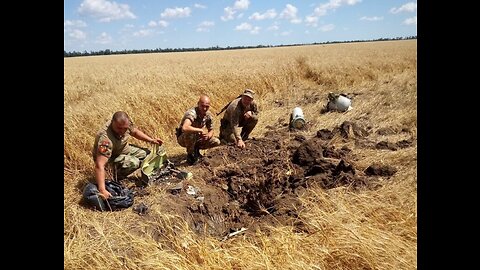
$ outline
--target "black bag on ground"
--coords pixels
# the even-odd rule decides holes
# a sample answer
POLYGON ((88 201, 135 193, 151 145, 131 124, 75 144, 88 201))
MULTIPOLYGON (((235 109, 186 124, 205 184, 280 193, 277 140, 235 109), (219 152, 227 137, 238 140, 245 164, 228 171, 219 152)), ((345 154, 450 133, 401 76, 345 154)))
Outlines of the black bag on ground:
POLYGON ((109 191, 111 195, 106 201, 100 196, 97 185, 92 183, 87 184, 83 192, 83 198, 85 203, 90 206, 98 210, 103 211, 114 211, 123 209, 132 206, 134 202, 134 196, 133 192, 119 183, 114 181, 106 180, 105 184, 107 191, 109 191))

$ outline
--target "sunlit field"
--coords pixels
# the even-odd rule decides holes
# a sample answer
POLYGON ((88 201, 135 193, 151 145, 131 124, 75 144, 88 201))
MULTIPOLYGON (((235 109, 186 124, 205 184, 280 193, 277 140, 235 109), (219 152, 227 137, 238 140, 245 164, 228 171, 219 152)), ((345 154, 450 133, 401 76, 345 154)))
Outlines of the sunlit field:
MULTIPOLYGON (((77 57, 64 59, 64 269, 417 269, 417 133, 417 40, 403 40, 220 51, 77 57), (85 183, 94 180, 91 152, 96 132, 118 110, 127 112, 137 127, 151 136, 163 138, 169 156, 181 157, 186 151, 177 144, 174 130, 186 110, 196 105, 200 94, 207 94, 211 99, 211 112, 215 114, 228 102, 242 93, 245 88, 254 89, 261 112, 259 121, 251 136, 262 138, 267 130, 288 120, 293 108, 300 105, 310 126, 302 135, 314 136, 319 129, 332 129, 349 120, 370 127, 370 139, 378 141, 414 138, 414 145, 394 151, 357 147, 355 143, 334 139, 331 144, 342 146, 348 144, 356 158, 356 167, 362 171, 374 162, 392 165, 398 171, 391 177, 383 179, 381 188, 357 190, 341 187, 327 190, 311 188, 300 198, 305 208, 298 217, 311 228, 310 233, 295 231, 292 226, 280 225, 223 241, 217 238, 195 233, 180 216, 166 211, 154 203, 168 195, 164 189, 153 186, 146 200, 151 204, 149 216, 141 216, 128 209, 115 212, 100 212, 85 208, 79 204, 85 183), (328 92, 347 93, 352 96, 352 111, 320 113, 326 103, 328 92)), ((215 135, 219 135, 220 115, 215 120, 215 135)), ((131 137, 131 142, 141 146, 150 146, 131 137)))

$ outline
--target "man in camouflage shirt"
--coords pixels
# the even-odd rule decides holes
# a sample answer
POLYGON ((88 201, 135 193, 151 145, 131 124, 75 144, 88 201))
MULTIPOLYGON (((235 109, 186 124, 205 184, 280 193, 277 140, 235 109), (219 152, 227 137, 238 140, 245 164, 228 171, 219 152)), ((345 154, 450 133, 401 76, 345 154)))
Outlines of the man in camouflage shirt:
POLYGON ((196 163, 201 156, 199 150, 200 149, 208 149, 220 145, 220 139, 213 137, 213 115, 208 111, 210 107, 210 98, 203 94, 199 99, 197 106, 186 111, 182 119, 178 128, 176 129, 177 141, 181 146, 186 148, 187 152, 187 162, 192 165, 196 163))
POLYGON ((105 168, 107 164, 111 164, 114 170, 117 179, 122 179, 132 173, 141 166, 141 162, 148 154, 145 150, 128 144, 128 140, 130 136, 146 142, 154 143, 160 145, 164 144, 162 140, 158 138, 153 138, 140 131, 133 123, 126 113, 122 111, 117 111, 113 116, 100 130, 96 136, 92 153, 95 164, 95 175, 99 193, 106 199, 112 195, 105 189, 105 168))
POLYGON ((226 109, 223 119, 221 119, 220 135, 220 139, 228 143, 235 143, 240 148, 245 148, 245 144, 244 141, 247 140, 250 134, 258 122, 258 116, 259 112, 258 107, 254 100, 255 91, 247 88, 242 95, 230 103, 226 109))

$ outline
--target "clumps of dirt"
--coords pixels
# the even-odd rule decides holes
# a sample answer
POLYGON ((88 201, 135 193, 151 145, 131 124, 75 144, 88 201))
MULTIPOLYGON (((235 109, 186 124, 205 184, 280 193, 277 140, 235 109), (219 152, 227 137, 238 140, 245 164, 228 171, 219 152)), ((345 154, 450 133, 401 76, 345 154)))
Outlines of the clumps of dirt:
MULTIPOLYGON (((294 153, 292 158, 292 162, 301 166, 304 170, 305 177, 309 179, 311 183, 319 184, 323 189, 328 189, 346 185, 355 188, 357 188, 368 185, 368 179, 361 175, 357 171, 349 160, 349 156, 351 151, 347 146, 337 150, 334 146, 329 145, 327 141, 317 137, 315 137, 301 144, 294 153)), ((322 136, 329 133, 324 131, 317 132, 317 136, 322 136)))
POLYGON ((390 150, 395 151, 399 149, 408 148, 406 147, 411 147, 414 141, 413 138, 409 138, 411 139, 402 140, 395 143, 385 141, 381 141, 379 142, 375 145, 375 149, 386 149, 390 150))
POLYGON ((333 138, 334 137, 334 133, 331 131, 327 129, 322 129, 317 131, 316 137, 321 138, 323 140, 329 140, 333 138))
POLYGON ((391 176, 397 172, 397 170, 393 167, 389 165, 386 165, 375 163, 366 168, 365 170, 365 174, 369 176, 391 176))
MULTIPOLYGON (((413 146, 416 140, 412 137, 395 142, 383 141, 377 142, 368 138, 371 133, 372 127, 368 126, 365 127, 359 124, 345 120, 340 126, 336 127, 331 131, 326 129, 318 130, 316 136, 324 140, 332 140, 336 135, 344 139, 343 141, 353 140, 357 148, 367 148, 380 150, 387 149, 392 151, 396 151, 400 149, 411 147, 413 146)), ((398 129, 390 127, 386 127, 377 130, 375 133, 379 135, 395 135, 403 132, 407 133, 411 131, 406 128, 398 129)))
MULTIPOLYGON (((314 137, 314 138, 304 141, 295 151, 292 156, 292 162, 308 169, 322 160, 327 160, 332 162, 332 159, 324 159, 326 158, 341 159, 346 157, 350 151, 347 147, 337 150, 333 145, 329 145, 326 141, 320 138, 314 137)), ((337 163, 340 161, 336 159, 337 163)))
POLYGON ((407 148, 412 146, 414 142, 414 139, 413 138, 409 138, 409 139, 399 141, 396 143, 397 147, 402 148, 407 148))
POLYGON ((347 186, 353 189, 367 188, 372 189, 378 187, 378 175, 391 176, 395 171, 381 167, 375 167, 362 171, 355 168, 351 149, 345 146, 339 149, 331 144, 331 140, 336 136, 361 138, 368 135, 368 131, 351 122, 346 122, 331 131, 326 129, 318 130, 313 138, 291 132, 285 126, 267 131, 264 137, 247 140, 245 149, 239 149, 232 145, 223 145, 207 151, 199 164, 185 168, 194 174, 193 179, 185 180, 177 192, 165 194, 160 203, 163 210, 183 216, 191 228, 198 232, 222 238, 226 235, 243 227, 248 228, 251 233, 258 227, 265 228, 279 224, 293 226, 298 232, 306 228, 298 216, 303 207, 298 197, 309 188, 314 186, 329 189, 341 186, 347 186))

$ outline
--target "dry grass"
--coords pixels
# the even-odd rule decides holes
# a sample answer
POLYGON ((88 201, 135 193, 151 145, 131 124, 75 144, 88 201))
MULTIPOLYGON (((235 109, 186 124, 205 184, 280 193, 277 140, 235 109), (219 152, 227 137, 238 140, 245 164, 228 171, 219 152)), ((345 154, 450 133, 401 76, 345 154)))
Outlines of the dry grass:
MULTIPOLYGON (((356 167, 363 169, 373 162, 383 162, 394 166, 399 170, 381 189, 353 192, 344 187, 325 191, 311 188, 301 199, 307 209, 299 215, 311 233, 297 233, 290 226, 273 227, 268 231, 255 231, 256 237, 239 236, 223 242, 213 238, 196 236, 179 217, 165 214, 156 202, 166 195, 162 189, 147 198, 152 210, 148 218, 139 216, 131 211, 100 213, 83 208, 78 204, 84 184, 93 177, 93 164, 90 153, 96 131, 117 110, 127 111, 138 126, 149 135, 162 137, 165 141, 170 156, 185 152, 174 140, 174 129, 185 110, 195 105, 200 93, 208 94, 212 101, 211 111, 216 113, 231 99, 248 87, 258 92, 261 118, 252 136, 263 136, 267 126, 288 121, 291 110, 300 105, 312 128, 304 134, 309 135, 321 128, 331 129, 347 120, 371 125, 373 132, 381 128, 409 129, 409 136, 416 137, 417 40, 364 43, 357 43, 245 50, 68 58, 64 58, 64 269, 385 269, 416 269, 417 218, 416 211, 416 145, 397 151, 360 149, 349 143, 358 157, 356 167), (352 111, 345 113, 320 113, 329 91, 355 94, 352 111)), ((373 133, 374 139, 389 139, 373 133)), ((215 122, 218 135, 219 117, 215 122)))

